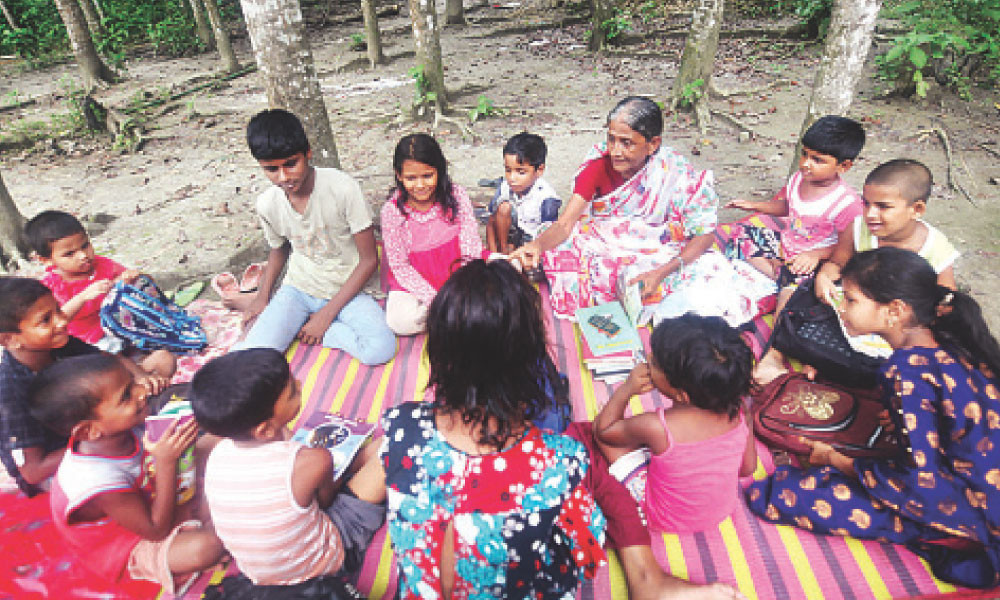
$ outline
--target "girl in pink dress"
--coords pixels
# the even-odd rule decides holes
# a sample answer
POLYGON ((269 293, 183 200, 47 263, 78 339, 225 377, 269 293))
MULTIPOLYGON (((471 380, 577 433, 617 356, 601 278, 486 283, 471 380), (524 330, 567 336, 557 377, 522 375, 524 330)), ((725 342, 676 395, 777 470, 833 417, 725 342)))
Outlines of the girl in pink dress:
POLYGON ((393 161, 396 185, 381 211, 381 224, 385 255, 385 272, 389 291, 386 309, 388 326, 398 335, 414 335, 424 330, 427 308, 441 286, 453 271, 469 260, 485 256, 471 204, 465 189, 452 183, 447 172, 447 163, 439 145, 433 137, 421 132, 403 137, 396 146, 393 161))
MULTIPOLYGON (((610 463, 627 453, 645 447, 652 453, 645 474, 645 492, 637 499, 643 508, 650 530, 675 533, 692 533, 713 527, 730 515, 739 503, 738 478, 752 474, 756 464, 756 453, 752 434, 741 411, 744 396, 749 393, 753 360, 752 354, 736 330, 717 317, 703 317, 689 313, 683 316, 664 320, 654 331, 650 340, 652 360, 633 369, 625 383, 616 390, 594 421, 595 439, 610 463), (672 407, 625 417, 624 411, 631 397, 655 388, 674 403, 672 407)), ((638 497, 637 486, 630 482, 628 486, 638 497)))

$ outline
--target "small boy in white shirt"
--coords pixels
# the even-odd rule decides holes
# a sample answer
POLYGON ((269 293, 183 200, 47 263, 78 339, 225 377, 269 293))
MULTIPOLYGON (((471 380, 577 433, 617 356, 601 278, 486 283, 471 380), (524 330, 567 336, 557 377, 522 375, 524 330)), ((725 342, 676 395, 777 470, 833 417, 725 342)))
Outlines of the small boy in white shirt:
POLYGON ((533 239, 541 232, 543 223, 551 223, 557 219, 561 201, 552 187, 543 178, 547 149, 543 139, 535 134, 523 132, 509 138, 503 149, 504 168, 505 176, 489 206, 490 216, 487 226, 487 244, 491 252, 507 253, 533 239))

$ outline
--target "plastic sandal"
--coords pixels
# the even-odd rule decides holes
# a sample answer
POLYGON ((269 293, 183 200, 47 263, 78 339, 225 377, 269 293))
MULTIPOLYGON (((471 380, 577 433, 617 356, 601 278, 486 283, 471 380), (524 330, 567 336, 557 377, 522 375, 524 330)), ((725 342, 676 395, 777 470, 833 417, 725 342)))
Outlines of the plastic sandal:
POLYGON ((220 298, 224 299, 238 295, 240 292, 240 287, 234 275, 228 272, 223 272, 214 276, 211 280, 211 285, 214 291, 218 294, 220 298))
POLYGON ((251 263, 245 270, 242 276, 239 286, 239 292, 252 292, 257 290, 264 269, 265 263, 251 263))

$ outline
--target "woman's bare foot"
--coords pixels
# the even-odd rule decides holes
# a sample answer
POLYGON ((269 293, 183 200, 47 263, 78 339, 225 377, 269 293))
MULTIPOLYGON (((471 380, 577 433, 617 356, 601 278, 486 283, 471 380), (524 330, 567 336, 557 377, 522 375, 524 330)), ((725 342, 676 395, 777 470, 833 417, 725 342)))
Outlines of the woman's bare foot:
POLYGON ((782 354, 772 348, 762 357, 754 369, 753 376, 755 382, 759 385, 766 385, 775 379, 788 372, 784 364, 784 358, 782 354))

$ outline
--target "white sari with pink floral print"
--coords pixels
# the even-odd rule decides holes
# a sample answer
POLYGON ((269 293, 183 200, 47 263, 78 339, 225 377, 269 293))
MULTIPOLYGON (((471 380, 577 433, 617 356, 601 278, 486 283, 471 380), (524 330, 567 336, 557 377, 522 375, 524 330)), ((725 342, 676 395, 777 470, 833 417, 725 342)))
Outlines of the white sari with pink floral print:
MULTIPOLYGON (((714 232, 716 226, 718 198, 714 190, 712 171, 697 170, 679 153, 662 146, 638 173, 610 194, 596 198, 590 203, 590 215, 576 225, 566 241, 544 254, 542 263, 550 285, 550 299, 556 316, 572 319, 577 309, 614 300, 619 275, 630 278, 664 264, 676 257, 690 238, 714 232)), ((714 294, 704 294, 704 286, 697 286, 706 306, 698 313, 725 316, 729 322, 748 320, 756 315, 756 297, 773 293, 773 284, 769 286, 753 274, 750 266, 742 265, 735 277, 730 277, 733 266, 718 252, 710 250, 692 264, 671 273, 661 285, 665 300, 694 280, 706 278, 728 282, 714 294), (732 282, 747 281, 749 291, 732 288, 732 282), (727 316, 737 306, 746 306, 745 314, 727 316), (734 304, 731 294, 739 296, 734 304), (725 308, 717 306, 724 299, 725 308)), ((578 174, 593 160, 602 159, 607 153, 603 144, 594 147, 588 154, 578 174)), ((688 298, 682 304, 692 304, 688 298)))

